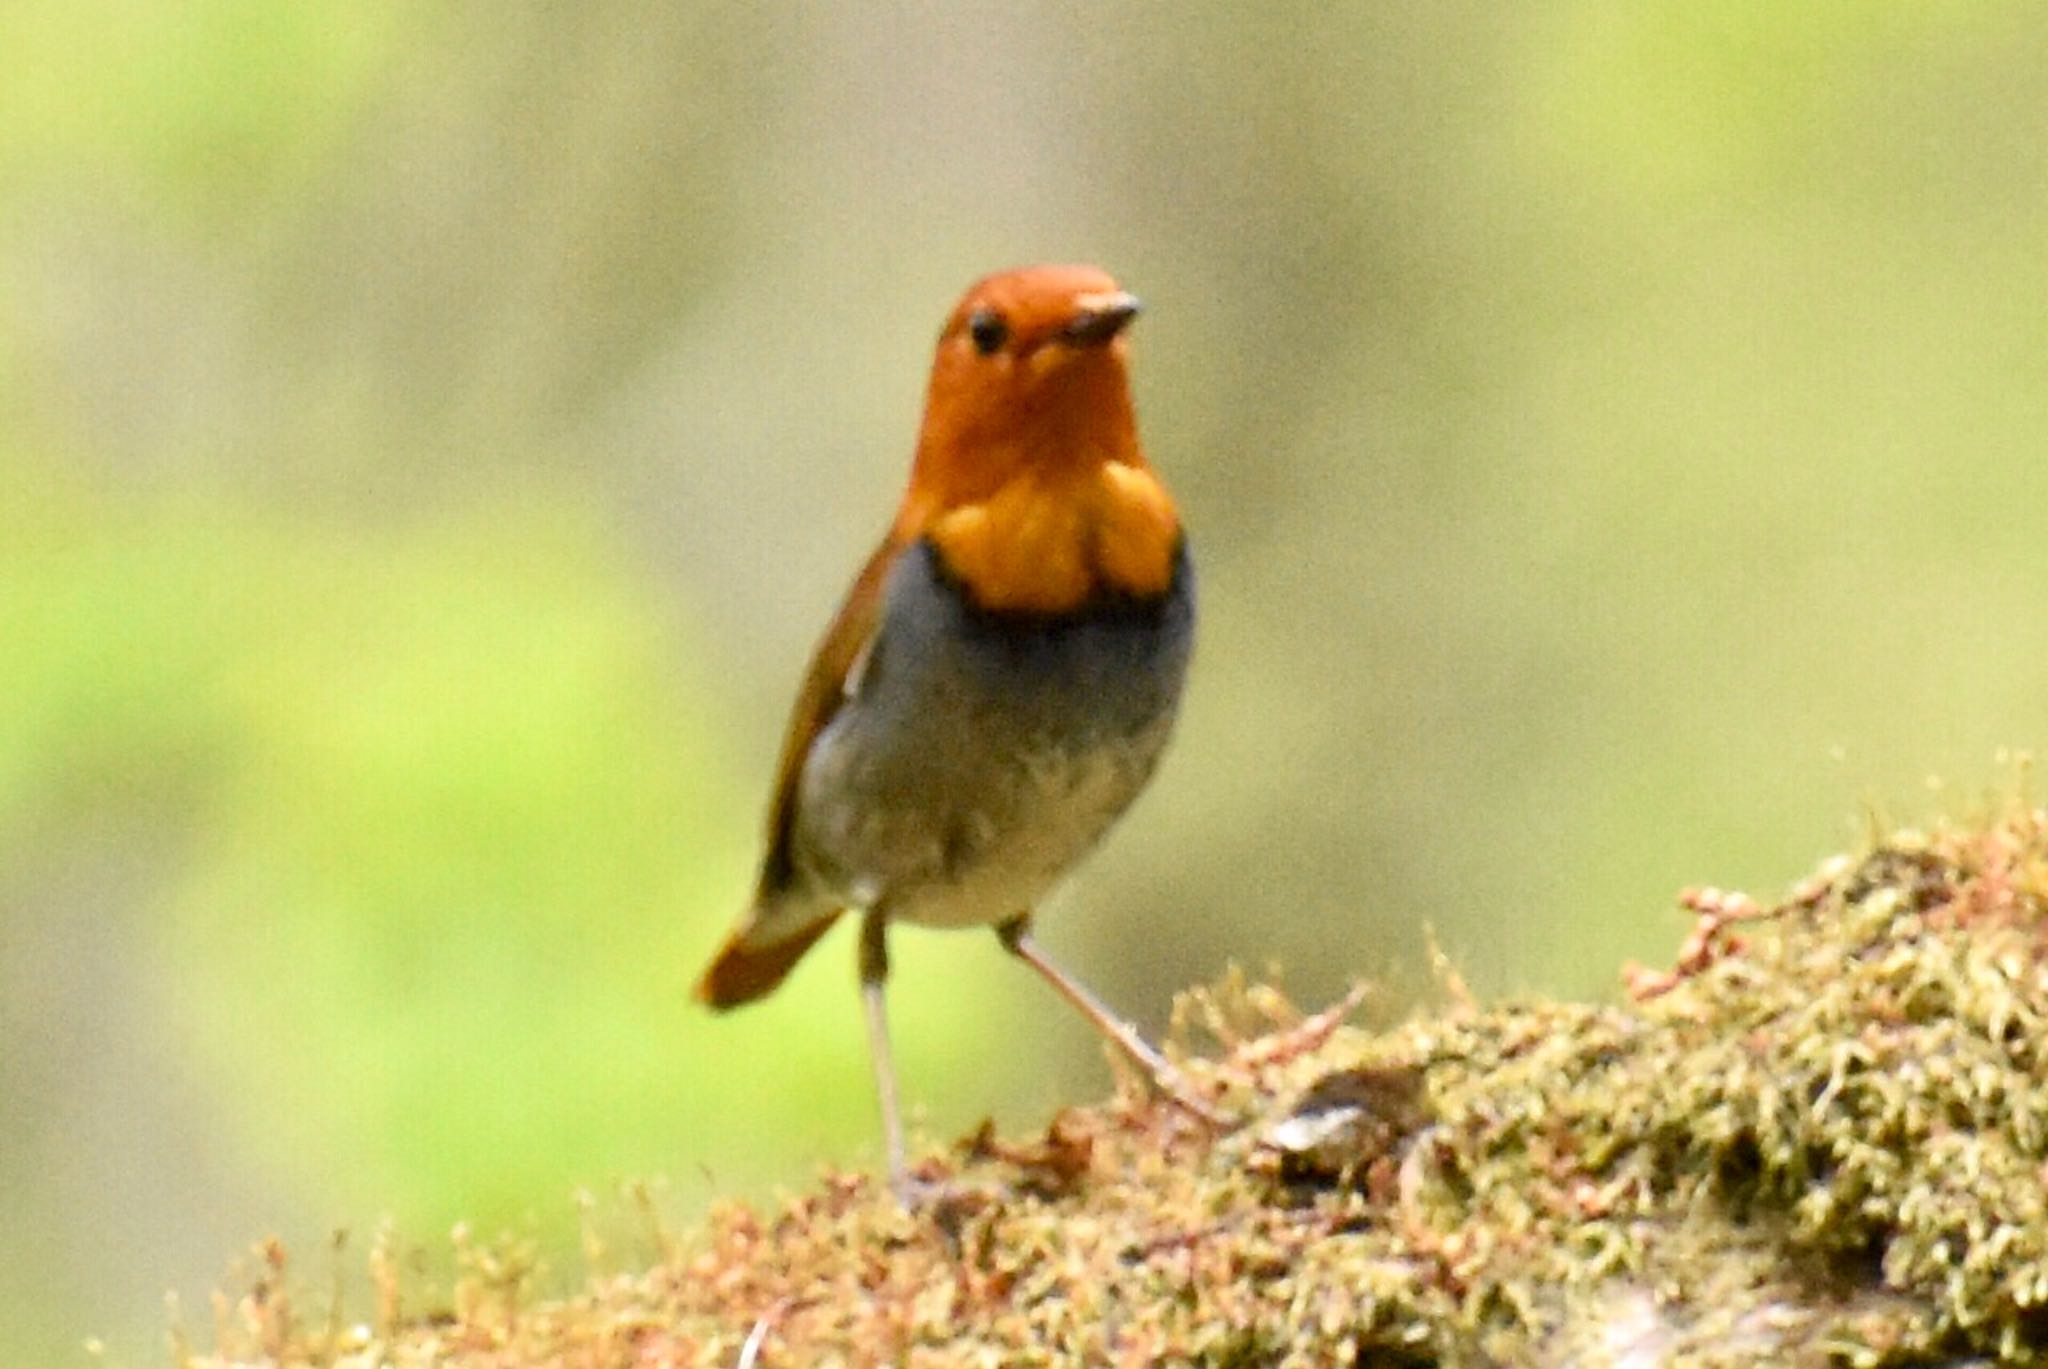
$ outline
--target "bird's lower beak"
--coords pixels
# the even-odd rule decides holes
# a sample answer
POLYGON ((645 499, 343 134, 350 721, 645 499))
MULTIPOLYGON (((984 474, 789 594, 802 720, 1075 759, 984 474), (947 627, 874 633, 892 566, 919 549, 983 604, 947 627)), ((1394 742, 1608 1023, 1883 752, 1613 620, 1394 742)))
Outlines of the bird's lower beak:
POLYGON ((1141 310, 1140 300, 1129 292, 1117 291, 1094 295, 1082 295, 1075 300, 1076 314, 1060 333, 1060 338, 1070 346, 1083 347, 1100 346, 1115 338, 1141 310))

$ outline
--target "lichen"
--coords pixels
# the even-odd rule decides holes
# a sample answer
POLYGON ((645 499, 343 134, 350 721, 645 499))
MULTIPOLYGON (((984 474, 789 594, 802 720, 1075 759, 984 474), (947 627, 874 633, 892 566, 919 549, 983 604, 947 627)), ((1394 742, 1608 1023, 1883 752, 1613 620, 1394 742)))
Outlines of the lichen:
POLYGON ((2028 809, 1969 827, 1893 835, 1860 858, 1837 858, 1774 907, 1708 889, 1685 896, 1699 922, 1670 971, 1629 973, 1624 1001, 1609 1006, 1529 1001, 1482 1008, 1463 1001, 1378 1033, 1344 1024, 1344 1008, 1303 1019, 1272 990, 1236 980, 1187 996, 1179 1016, 1212 1039, 1186 1072, 1244 1124, 1221 1135, 1136 1091, 1057 1115, 1039 1138, 1009 1141, 985 1130, 922 1162, 947 1197, 910 1216, 869 1175, 835 1174, 770 1208, 723 1204, 637 1272, 592 1274, 572 1297, 534 1301, 530 1258, 466 1247, 451 1312, 404 1318, 384 1253, 374 1325, 292 1325, 282 1252, 267 1250, 248 1292, 221 1304, 214 1351, 187 1364, 466 1365, 1068 1365, 1905 1365, 2042 1362, 2048 1343, 2048 815, 2028 809))

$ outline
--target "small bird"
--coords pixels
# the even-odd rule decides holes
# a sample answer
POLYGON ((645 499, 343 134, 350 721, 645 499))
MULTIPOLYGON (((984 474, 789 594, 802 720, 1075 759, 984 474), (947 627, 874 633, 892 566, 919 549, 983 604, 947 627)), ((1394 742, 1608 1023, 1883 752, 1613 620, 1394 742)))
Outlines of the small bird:
POLYGON ((859 974, 893 1188, 907 1205, 917 1190, 907 1171, 884 1003, 887 925, 896 921, 941 928, 987 926, 1187 1110, 1216 1121, 1158 1051, 1041 951, 1031 935, 1032 908, 1091 850, 1149 780, 1172 729, 1192 646, 1196 601, 1191 559, 1172 498, 1143 455, 1129 392, 1126 333, 1140 302, 1098 268, 1041 264, 989 276, 970 287, 942 328, 907 490, 887 534, 861 571, 816 651, 788 724, 755 899, 705 971, 696 995, 713 1009, 729 1009, 768 994, 843 911, 860 913, 859 974))

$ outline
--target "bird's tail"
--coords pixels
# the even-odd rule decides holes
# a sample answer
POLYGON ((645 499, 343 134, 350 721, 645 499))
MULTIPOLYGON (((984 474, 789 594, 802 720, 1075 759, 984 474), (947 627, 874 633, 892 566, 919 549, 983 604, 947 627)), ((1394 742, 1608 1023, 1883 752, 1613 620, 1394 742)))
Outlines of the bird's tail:
POLYGON ((836 909, 798 919, 783 909, 755 906, 728 937, 699 980, 694 993, 698 1000, 715 1010, 727 1010, 760 998, 778 986, 812 944, 828 930, 839 914, 836 909))

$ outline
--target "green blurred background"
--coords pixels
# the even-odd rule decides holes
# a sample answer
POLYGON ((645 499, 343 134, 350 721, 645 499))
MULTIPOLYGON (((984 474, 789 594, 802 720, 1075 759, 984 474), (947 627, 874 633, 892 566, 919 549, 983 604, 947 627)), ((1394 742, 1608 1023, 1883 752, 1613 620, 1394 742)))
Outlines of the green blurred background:
MULTIPOLYGON (((1308 1000, 1362 971, 1391 985, 1383 1012, 1423 984, 1428 926, 1481 990, 1609 994, 1619 960, 1669 955, 1679 885, 1712 881, 1773 891, 1856 836, 1860 812, 1962 807, 2006 778, 1998 749, 2038 745, 2048 716, 2048 17, 2025 3, 1427 6, 315 5, 127 2, 0 12, 0 1212, 0 1361, 70 1363, 100 1333, 123 1363, 154 1363, 166 1287, 195 1303, 249 1239, 275 1229, 310 1255, 337 1226, 364 1240, 383 1216, 430 1244, 457 1218, 531 1233, 573 1270, 575 1188, 666 1174, 671 1212, 876 1156, 876 1131, 844 933, 763 1008, 720 1021, 692 1010, 686 985, 744 895, 783 715, 813 637, 895 502, 938 319, 974 275, 1034 258, 1099 260, 1150 302, 1136 340, 1141 418, 1197 539, 1206 623, 1179 744, 1154 791, 1043 924, 1046 941, 1154 1028, 1175 989, 1236 962, 1279 965, 1308 1000)), ((1091 1037, 986 938, 907 934, 894 997, 907 1090, 939 1133, 1100 1092, 1107 1076, 1091 1037)))

